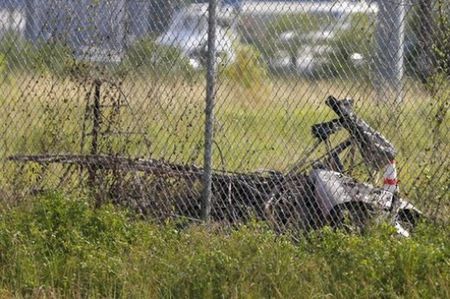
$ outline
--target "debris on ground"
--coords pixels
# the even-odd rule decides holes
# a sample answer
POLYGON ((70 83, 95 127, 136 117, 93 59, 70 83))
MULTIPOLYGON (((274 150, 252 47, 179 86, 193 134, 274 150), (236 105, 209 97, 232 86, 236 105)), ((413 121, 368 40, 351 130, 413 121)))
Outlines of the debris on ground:
MULTIPOLYGON (((289 229, 302 230, 316 229, 326 225, 362 230, 372 220, 383 219, 390 221, 400 235, 409 236, 409 230, 417 221, 421 214, 419 210, 399 196, 396 174, 392 169, 395 156, 395 148, 387 139, 357 116, 353 110, 353 101, 348 99, 339 100, 331 96, 325 102, 339 117, 331 121, 312 125, 312 133, 317 141, 298 162, 294 163, 289 171, 284 172, 272 171, 249 173, 241 173, 222 171, 214 171, 212 178, 212 204, 211 219, 218 222, 233 224, 246 222, 254 218, 267 221, 277 230, 282 231, 289 229), (365 168, 370 176, 386 167, 385 178, 392 186, 376 187, 366 182, 359 182, 351 177, 352 169, 358 166, 365 168), (347 130, 349 137, 336 146, 331 148, 330 137, 341 130, 347 130), (310 158, 323 143, 327 148, 326 154, 316 160, 310 158), (362 162, 356 163, 357 151, 362 162), (346 159, 341 158, 345 153, 346 159)), ((69 155, 47 155, 11 156, 8 160, 18 163, 33 163, 41 165, 60 164, 68 169, 60 180, 60 185, 75 173, 89 172, 88 180, 95 180, 95 184, 86 184, 94 189, 98 201, 109 201, 130 207, 141 214, 162 221, 168 218, 181 217, 188 219, 200 219, 201 210, 202 168, 192 165, 180 165, 160 160, 138 159, 108 155, 69 155)))

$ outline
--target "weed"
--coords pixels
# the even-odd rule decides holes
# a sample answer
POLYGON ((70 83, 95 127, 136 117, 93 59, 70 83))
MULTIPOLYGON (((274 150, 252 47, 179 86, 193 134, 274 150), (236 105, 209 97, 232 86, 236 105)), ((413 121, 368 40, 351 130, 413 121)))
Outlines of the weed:
POLYGON ((385 297, 429 298, 434 297, 444 298, 449 296, 448 278, 450 274, 448 264, 450 258, 448 228, 421 223, 411 239, 398 239, 391 227, 384 225, 374 227, 363 235, 351 235, 326 228, 293 241, 290 235, 278 236, 266 226, 255 222, 228 231, 211 229, 210 226, 196 225, 181 229, 170 223, 158 226, 151 223, 130 218, 126 211, 108 206, 93 210, 89 200, 76 199, 52 193, 25 202, 12 209, 3 209, 0 213, 0 293, 18 296, 31 296, 41 292, 41 296, 66 297, 106 297, 110 298, 133 297, 158 298, 162 297, 207 298, 237 297, 256 298, 306 298, 332 295, 337 298, 358 297, 362 298, 385 297))

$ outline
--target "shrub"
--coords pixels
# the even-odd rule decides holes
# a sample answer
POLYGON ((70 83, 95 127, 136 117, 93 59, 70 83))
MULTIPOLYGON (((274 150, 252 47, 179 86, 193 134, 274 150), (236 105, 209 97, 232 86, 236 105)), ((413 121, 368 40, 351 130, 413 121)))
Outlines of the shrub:
POLYGON ((7 71, 15 72, 16 71, 32 71, 40 73, 52 73, 60 76, 67 75, 74 62, 73 52, 70 47, 61 42, 55 41, 49 41, 39 40, 33 43, 26 40, 14 33, 7 33, 2 38, 0 42, 0 54, 4 56, 7 67, 7 71))
POLYGON ((21 70, 28 66, 33 62, 33 58, 34 54, 32 50, 32 45, 18 35, 12 32, 7 32, 1 37, 0 44, 0 52, 4 58, 5 63, 7 71, 21 70))
POLYGON ((158 76, 173 76, 181 74, 183 76, 187 78, 191 77, 195 73, 189 62, 188 58, 178 49, 174 47, 157 45, 152 38, 146 38, 136 42, 127 50, 127 54, 122 64, 122 68, 132 71, 139 71, 149 73, 158 76))
POLYGON ((349 29, 344 29, 340 31, 330 44, 331 48, 331 52, 327 58, 327 62, 319 72, 319 74, 328 77, 332 77, 339 76, 347 78, 359 78, 361 75, 367 77, 371 66, 374 48, 374 19, 366 14, 354 14, 349 17, 349 29), (364 63, 359 67, 352 62, 351 57, 355 53, 361 54, 364 63))
POLYGON ((110 293, 119 286, 116 282, 122 261, 121 257, 125 252, 131 242, 137 238, 124 213, 108 206, 96 211, 91 208, 88 202, 81 200, 74 200, 68 199, 58 194, 52 194, 36 199, 34 203, 2 214, 0 220, 0 285, 13 287, 17 291, 23 294, 40 287, 43 282, 46 286, 62 291, 71 288, 92 286, 96 292, 105 294, 110 293), (108 281, 111 285, 101 285, 108 281))
POLYGON ((429 2, 429 5, 421 5, 413 6, 408 13, 406 23, 405 65, 408 73, 413 76, 420 78, 424 83, 428 83, 429 80, 433 81, 433 77, 438 73, 444 73, 450 77, 450 47, 448 47, 450 40, 450 11, 444 0, 437 0, 429 2))
POLYGON ((71 70, 77 64, 74 58, 73 52, 71 48, 63 43, 56 41, 39 41, 33 46, 33 50, 32 61, 33 69, 38 72, 45 73, 52 73, 59 76, 64 76, 69 75, 71 70))
POLYGON ((392 227, 384 224, 373 227, 363 235, 349 234, 328 228, 302 236, 284 235, 280 236, 261 223, 251 223, 245 226, 226 229, 214 229, 213 225, 192 225, 180 230, 176 225, 169 223, 158 227, 148 222, 133 220, 124 211, 108 206, 93 210, 87 200, 67 198, 59 194, 50 194, 0 212, 0 293, 10 297, 63 297, 214 298, 235 298, 239 297, 258 298, 305 298, 331 296, 337 298, 398 298, 448 298, 450 291, 448 284, 450 252, 449 228, 422 223, 410 239, 399 238, 392 227))
POLYGON ((264 82, 267 77, 267 71, 262 59, 260 52, 255 48, 251 46, 240 46, 237 50, 236 61, 228 67, 223 71, 226 78, 248 89, 253 88, 259 88, 264 82))
POLYGON ((6 56, 2 53, 0 53, 0 76, 4 76, 6 73, 8 67, 7 62, 8 64, 6 56))

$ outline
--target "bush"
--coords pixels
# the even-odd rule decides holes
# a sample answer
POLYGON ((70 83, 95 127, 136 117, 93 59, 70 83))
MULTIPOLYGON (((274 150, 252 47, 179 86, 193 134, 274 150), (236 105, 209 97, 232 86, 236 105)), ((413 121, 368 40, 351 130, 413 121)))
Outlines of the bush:
POLYGON ((407 72, 412 76, 420 78, 424 83, 428 83, 429 80, 433 81, 433 77, 439 73, 444 73, 450 78, 450 47, 447 46, 450 42, 450 13, 449 6, 444 4, 447 1, 441 0, 438 0, 429 2, 429 6, 425 5, 412 6, 407 16, 406 29, 405 64, 407 72))
POLYGON ((77 64, 74 57, 72 49, 68 46, 62 43, 55 41, 56 42, 48 41, 39 41, 34 46, 31 65, 33 65, 33 69, 38 72, 45 73, 52 73, 59 76, 64 76, 69 75, 71 71, 77 64))
POLYGON ((261 223, 253 223, 233 229, 214 229, 213 226, 194 225, 181 230, 169 223, 158 227, 148 222, 130 219, 126 212, 107 206, 93 210, 88 201, 71 199, 58 194, 51 194, 0 212, 0 293, 6 297, 65 297, 210 298, 235 298, 239 297, 258 298, 305 298, 331 296, 338 298, 397 298, 448 298, 450 294, 448 282, 449 274, 450 244, 448 227, 421 224, 411 239, 399 239, 390 225, 375 226, 364 235, 353 235, 327 228, 305 236, 279 236, 261 223))
POLYGON ((248 89, 253 88, 259 88, 264 82, 267 77, 267 71, 261 56, 260 52, 255 48, 251 46, 240 46, 237 50, 236 61, 225 69, 223 72, 226 78, 248 89))
POLYGON ((20 36, 14 33, 7 33, 2 38, 0 42, 0 54, 4 57, 7 72, 25 71, 43 73, 53 73, 57 75, 67 75, 71 67, 74 63, 73 51, 66 45, 60 42, 54 41, 46 41, 40 40, 32 43, 24 39, 20 36))
POLYGON ((7 72, 8 64, 6 56, 2 53, 0 53, 0 76, 4 76, 7 72))
POLYGON ((12 32, 7 32, 1 37, 0 44, 0 54, 4 57, 4 61, 6 66, 6 71, 11 71, 20 70, 24 69, 32 63, 34 54, 32 50, 32 45, 26 41, 18 35, 12 32))
POLYGON ((121 265, 121 255, 125 254, 130 243, 137 238, 124 213, 109 207, 94 211, 86 201, 67 199, 57 193, 38 199, 29 206, 22 207, 1 215, 0 224, 0 288, 8 286, 23 295, 44 285, 59 291, 66 291, 71 288, 92 286, 94 291, 106 294, 111 292, 120 285, 116 283, 121 265))
POLYGON ((173 76, 181 74, 183 76, 187 78, 191 77, 194 73, 194 71, 190 64, 188 59, 181 51, 174 47, 157 45, 152 38, 147 38, 136 42, 127 50, 127 54, 122 64, 122 68, 123 68, 129 71, 139 71, 152 74, 159 77, 162 76, 173 76))
POLYGON ((330 44, 332 50, 327 58, 327 62, 319 72, 322 75, 326 77, 333 77, 338 76, 348 78, 359 78, 362 76, 368 77, 374 51, 374 19, 365 14, 355 14, 351 16, 349 21, 350 25, 350 29, 343 29, 334 39, 330 44), (361 54, 364 63, 359 67, 353 63, 351 57, 355 53, 361 54))

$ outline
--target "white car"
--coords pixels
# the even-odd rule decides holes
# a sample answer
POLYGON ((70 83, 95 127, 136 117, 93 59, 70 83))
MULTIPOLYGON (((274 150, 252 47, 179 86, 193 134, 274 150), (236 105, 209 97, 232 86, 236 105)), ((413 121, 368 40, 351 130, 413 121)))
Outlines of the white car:
MULTIPOLYGON (((162 46, 170 46, 180 50, 183 55, 187 57, 191 66, 195 69, 199 69, 204 67, 204 56, 207 50, 208 30, 208 4, 193 4, 179 10, 174 16, 170 25, 167 31, 157 38, 156 44, 162 46)), ((233 44, 237 39, 233 29, 228 25, 226 20, 229 20, 232 13, 232 9, 223 9, 218 12, 218 25, 216 31, 216 50, 218 59, 218 63, 228 65, 235 61, 236 55, 233 44)))

